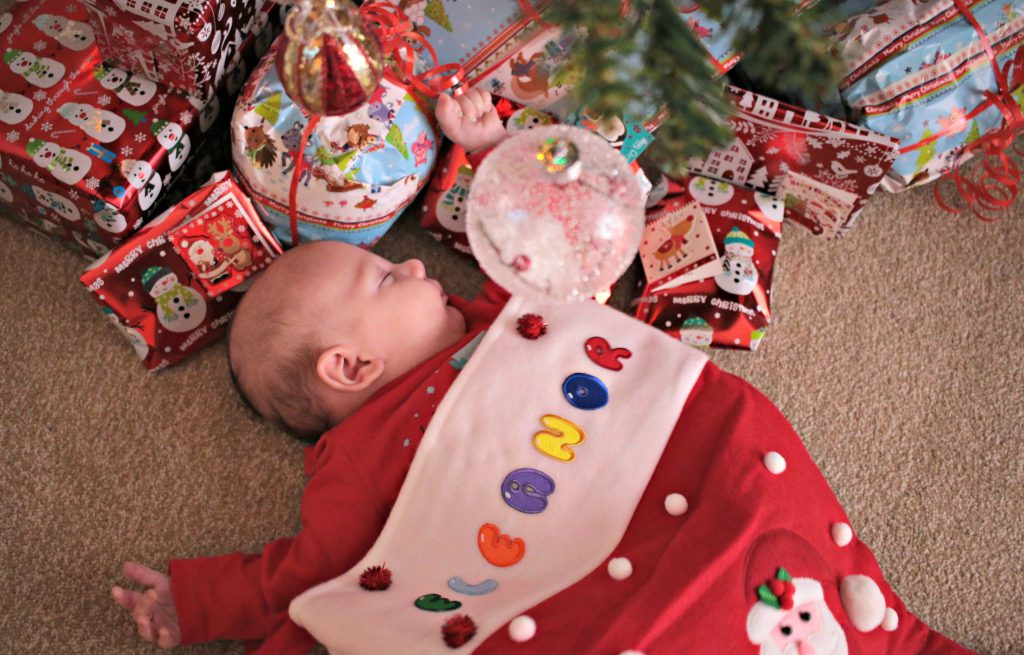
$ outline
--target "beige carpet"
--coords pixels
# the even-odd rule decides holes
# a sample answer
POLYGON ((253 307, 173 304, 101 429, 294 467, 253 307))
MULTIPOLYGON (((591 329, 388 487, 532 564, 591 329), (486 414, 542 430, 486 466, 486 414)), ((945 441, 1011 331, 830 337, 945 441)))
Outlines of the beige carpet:
MULTIPOLYGON (((982 654, 1020 654, 1024 640, 1024 356, 1024 203, 1017 204, 1016 216, 989 227, 967 217, 952 219, 937 210, 927 189, 910 194, 877 197, 848 238, 830 245, 791 227, 780 253, 774 298, 776 318, 759 353, 716 352, 715 361, 755 382, 789 416, 845 506, 861 539, 873 547, 894 588, 923 620, 982 654)), ((0 470, 0 653, 117 654, 152 652, 108 595, 127 557, 161 568, 168 558, 248 550, 296 530, 302 479, 302 446, 250 416, 230 388, 222 344, 171 370, 148 376, 76 280, 83 263, 62 247, 10 221, 0 220, 0 304, 2 464, 0 470)), ((378 248, 388 257, 418 256, 453 291, 468 294, 480 283, 472 268, 431 241, 407 215, 378 248)), ((240 653, 238 645, 213 644, 188 653, 240 653)))

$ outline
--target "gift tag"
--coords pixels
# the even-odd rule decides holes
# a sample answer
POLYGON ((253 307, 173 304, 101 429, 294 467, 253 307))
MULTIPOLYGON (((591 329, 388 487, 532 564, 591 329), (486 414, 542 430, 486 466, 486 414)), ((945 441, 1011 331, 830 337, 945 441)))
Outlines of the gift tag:
POLYGON ((175 249, 200 281, 210 297, 214 297, 237 286, 265 267, 280 250, 269 234, 262 229, 250 206, 232 193, 227 193, 207 207, 200 209, 180 227, 169 234, 175 249))
POLYGON ((788 171, 779 188, 778 194, 793 219, 809 227, 814 233, 834 236, 842 233, 847 226, 847 220, 854 210, 858 197, 854 194, 818 181, 794 171, 788 171))
MULTIPOLYGON (((662 209, 649 213, 640 247, 641 260, 648 281, 652 286, 664 286, 670 282, 680 284, 690 279, 693 272, 719 260, 719 255, 705 213, 696 201, 671 200, 662 209)), ((713 265, 707 268, 715 270, 713 265)))

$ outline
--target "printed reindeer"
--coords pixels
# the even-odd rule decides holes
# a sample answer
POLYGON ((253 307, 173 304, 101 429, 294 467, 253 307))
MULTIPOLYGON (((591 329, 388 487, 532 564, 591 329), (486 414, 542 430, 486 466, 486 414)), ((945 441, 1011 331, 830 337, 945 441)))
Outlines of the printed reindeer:
POLYGON ((265 131, 265 120, 261 120, 260 124, 255 126, 243 126, 248 157, 253 164, 260 168, 269 168, 277 161, 277 149, 272 136, 265 131))

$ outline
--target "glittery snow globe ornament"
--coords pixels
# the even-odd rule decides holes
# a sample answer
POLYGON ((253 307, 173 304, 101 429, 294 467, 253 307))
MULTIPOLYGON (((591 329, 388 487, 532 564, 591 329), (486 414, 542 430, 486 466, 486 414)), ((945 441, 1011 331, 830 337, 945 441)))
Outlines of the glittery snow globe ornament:
POLYGON ((312 114, 334 116, 346 114, 363 105, 378 87, 383 74, 384 59, 381 46, 375 34, 364 26, 358 10, 351 0, 288 0, 280 3, 296 5, 288 13, 276 56, 276 67, 286 93, 294 102, 312 114))
POLYGON ((472 251, 487 275, 511 292, 537 300, 561 302, 584 300, 607 288, 626 270, 637 252, 644 225, 644 209, 638 182, 623 156, 600 137, 579 128, 561 125, 539 128, 521 133, 500 144, 483 162, 474 177, 467 206, 467 234, 472 251))

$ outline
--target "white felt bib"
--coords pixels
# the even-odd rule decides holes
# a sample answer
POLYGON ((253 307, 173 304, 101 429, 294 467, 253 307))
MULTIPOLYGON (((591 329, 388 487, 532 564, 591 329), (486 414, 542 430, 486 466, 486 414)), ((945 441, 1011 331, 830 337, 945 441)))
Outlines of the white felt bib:
POLYGON ((513 617, 573 584, 605 562, 622 537, 691 390, 705 364, 707 356, 615 310, 591 302, 564 306, 540 305, 512 297, 442 401, 423 438, 393 510, 375 545, 352 570, 297 597, 290 606, 290 616, 336 655, 451 653, 442 638, 442 624, 455 614, 467 614, 477 625, 477 634, 458 650, 470 651, 513 617), (394 578, 386 591, 367 591, 358 584, 362 570, 384 563, 394 578), (527 313, 541 316, 548 326, 546 334, 532 341, 517 332, 517 320, 527 313))

